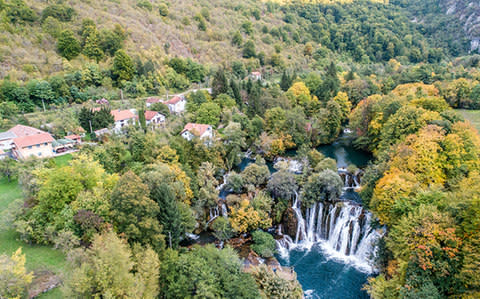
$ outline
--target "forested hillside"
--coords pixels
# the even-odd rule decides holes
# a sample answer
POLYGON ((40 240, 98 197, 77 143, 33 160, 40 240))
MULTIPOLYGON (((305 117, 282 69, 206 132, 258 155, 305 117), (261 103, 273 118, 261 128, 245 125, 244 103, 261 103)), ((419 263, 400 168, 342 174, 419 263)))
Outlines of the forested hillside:
MULTIPOLYGON (((117 48, 124 47, 130 56, 137 56, 144 61, 150 59, 157 64, 162 64, 165 58, 177 56, 188 57, 205 64, 228 63, 236 59, 247 59, 257 56, 260 63, 273 67, 301 67, 310 63, 303 54, 315 54, 314 58, 322 58, 333 53, 363 63, 387 61, 391 58, 399 58, 403 62, 439 61, 445 55, 466 53, 465 45, 460 41, 453 47, 449 43, 457 39, 458 31, 443 38, 448 42, 432 42, 428 38, 433 35, 421 25, 411 21, 408 11, 394 1, 389 4, 366 1, 346 1, 327 1, 323 4, 293 4, 281 7, 275 3, 252 1, 233 2, 216 0, 212 1, 140 1, 130 0, 108 1, 61 1, 57 3, 27 0, 8 0, 0 3, 2 14, 1 31, 0 76, 18 79, 46 76, 78 67, 90 60, 105 66, 117 48), (63 30, 71 31, 68 36, 77 40, 81 48, 69 50, 74 53, 66 53, 59 43, 67 38, 63 30), (82 32, 82 24, 90 18, 98 29, 88 42, 86 34, 82 32), (253 53, 245 53, 244 48, 250 40, 254 45, 253 53), (122 31, 122 38, 116 41, 112 35, 122 31), (80 52, 85 55, 77 57, 80 52)), ((427 7, 433 10, 437 3, 433 3, 427 7)), ((440 7, 434 15, 442 13, 440 7)), ((249 61, 253 66, 259 62, 249 61)))

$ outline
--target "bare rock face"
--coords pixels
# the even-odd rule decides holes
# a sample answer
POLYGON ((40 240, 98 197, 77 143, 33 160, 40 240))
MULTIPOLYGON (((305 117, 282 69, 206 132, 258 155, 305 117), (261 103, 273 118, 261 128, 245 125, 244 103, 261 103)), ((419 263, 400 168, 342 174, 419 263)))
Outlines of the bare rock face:
POLYGON ((283 233, 288 235, 292 238, 295 238, 297 229, 297 219, 294 211, 290 206, 286 211, 283 218, 283 233))
POLYGON ((442 0, 441 4, 445 14, 454 16, 462 25, 464 31, 470 40, 470 51, 480 51, 480 1, 464 0, 442 0))

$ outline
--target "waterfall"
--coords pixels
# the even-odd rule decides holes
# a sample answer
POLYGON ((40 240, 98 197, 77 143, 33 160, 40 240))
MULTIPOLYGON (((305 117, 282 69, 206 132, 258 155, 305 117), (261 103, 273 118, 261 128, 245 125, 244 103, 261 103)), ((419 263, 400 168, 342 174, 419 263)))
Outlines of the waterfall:
POLYGON ((226 204, 223 202, 221 205, 222 212, 222 216, 226 218, 228 218, 228 212, 226 204))
MULTIPOLYGON (((349 201, 340 201, 332 203, 328 202, 317 202, 305 209, 305 214, 302 213, 300 196, 296 194, 292 207, 296 217, 297 225, 295 240, 281 232, 280 226, 278 235, 282 238, 276 241, 279 254, 283 258, 288 259, 289 250, 295 249, 306 250, 311 250, 313 246, 320 246, 324 252, 333 257, 352 264, 360 270, 367 272, 371 272, 375 270, 371 265, 372 258, 376 251, 375 244, 376 241, 382 234, 370 226, 372 215, 359 204, 349 201)), ((351 180, 345 179, 346 184, 350 184, 351 180)), ((357 184, 354 175, 353 183, 357 184)))
POLYGON ((206 224, 208 225, 219 216, 219 210, 217 205, 216 207, 212 208, 209 209, 209 217, 210 215, 208 222, 206 224))

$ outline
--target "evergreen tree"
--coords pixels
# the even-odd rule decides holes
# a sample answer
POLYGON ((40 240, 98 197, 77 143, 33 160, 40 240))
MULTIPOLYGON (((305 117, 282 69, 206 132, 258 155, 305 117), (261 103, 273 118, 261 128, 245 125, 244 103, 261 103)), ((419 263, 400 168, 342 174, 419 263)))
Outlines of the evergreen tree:
POLYGON ((64 57, 69 60, 70 60, 76 57, 80 53, 81 49, 79 41, 75 38, 74 33, 70 30, 65 30, 61 32, 57 42, 57 49, 60 55, 64 57))
POLYGON ((104 54, 103 50, 100 47, 100 39, 98 31, 97 31, 95 27, 94 30, 90 30, 87 36, 86 37, 84 45, 83 52, 86 56, 92 59, 94 59, 98 62, 99 61, 103 58, 104 54))
POLYGON ((280 85, 280 86, 283 91, 287 91, 291 86, 292 82, 292 78, 288 75, 286 71, 284 71, 281 78, 280 85))
POLYGON ((145 111, 144 109, 140 109, 138 113, 139 121, 141 127, 146 133, 146 126, 145 111))
POLYGON ((227 93, 228 91, 228 81, 226 77, 225 72, 223 68, 219 68, 215 74, 213 79, 212 86, 212 95, 215 99, 219 94, 227 93))
POLYGON ((123 50, 118 50, 115 54, 112 72, 114 77, 118 81, 124 80, 128 81, 132 79, 135 72, 135 69, 133 59, 123 50))
POLYGON ((92 124, 93 130, 99 130, 97 129, 107 128, 114 123, 114 118, 109 109, 105 107, 103 107, 98 111, 94 112, 93 115, 92 124))
POLYGON ((337 73, 336 67, 333 60, 327 68, 325 78, 320 87, 316 91, 317 98, 327 101, 334 97, 338 93, 340 85, 340 82, 338 78, 337 73))
POLYGON ((89 132, 91 131, 90 127, 90 123, 93 119, 94 114, 92 110, 85 107, 84 108, 83 106, 78 115, 78 119, 81 127, 87 132, 89 132))
POLYGON ((240 108, 244 105, 243 104, 239 88, 238 83, 234 80, 232 79, 230 82, 230 87, 232 91, 233 95, 233 96, 238 107, 240 108))
POLYGON ((151 196, 152 200, 156 201, 160 209, 158 216, 158 220, 163 227, 163 230, 168 242, 169 242, 171 237, 171 245, 173 248, 177 248, 182 236, 183 232, 181 221, 181 217, 175 197, 175 196, 171 188, 167 184, 163 183, 155 186, 151 191, 151 196))

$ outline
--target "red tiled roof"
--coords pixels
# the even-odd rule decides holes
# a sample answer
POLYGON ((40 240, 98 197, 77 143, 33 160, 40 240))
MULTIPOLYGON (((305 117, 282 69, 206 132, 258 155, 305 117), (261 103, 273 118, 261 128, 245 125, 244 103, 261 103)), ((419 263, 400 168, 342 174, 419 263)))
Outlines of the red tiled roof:
POLYGON ((40 134, 32 135, 15 138, 13 141, 17 148, 24 148, 28 146, 32 146, 34 145, 46 143, 50 143, 54 141, 53 137, 48 133, 42 133, 40 134))
POLYGON ((0 151, 0 155, 4 155, 5 153, 1 148, 0 151))
POLYGON ((174 105, 183 100, 183 98, 178 96, 174 96, 173 98, 163 103, 165 104, 169 105, 168 104, 174 105))
POLYGON ((149 110, 145 111, 145 119, 149 121, 153 119, 157 114, 159 114, 158 112, 154 111, 147 111, 149 110))
POLYGON ((211 125, 203 124, 187 123, 181 133, 183 134, 186 131, 188 131, 194 135, 198 137, 202 136, 207 130, 210 126, 211 125))
POLYGON ((134 113, 129 110, 112 110, 111 113, 114 117, 114 121, 119 121, 134 118, 136 117, 134 113))
POLYGON ((7 131, 13 133, 18 137, 30 136, 33 135, 47 133, 43 131, 32 127, 21 125, 17 125, 7 131))
POLYGON ((150 97, 151 98, 147 98, 146 103, 158 103, 162 101, 160 98, 150 97))
POLYGON ((262 74, 259 72, 251 72, 251 74, 256 76, 260 76, 262 74))
POLYGON ((65 139, 69 139, 74 140, 81 139, 81 136, 74 134, 72 135, 65 136, 65 139))

